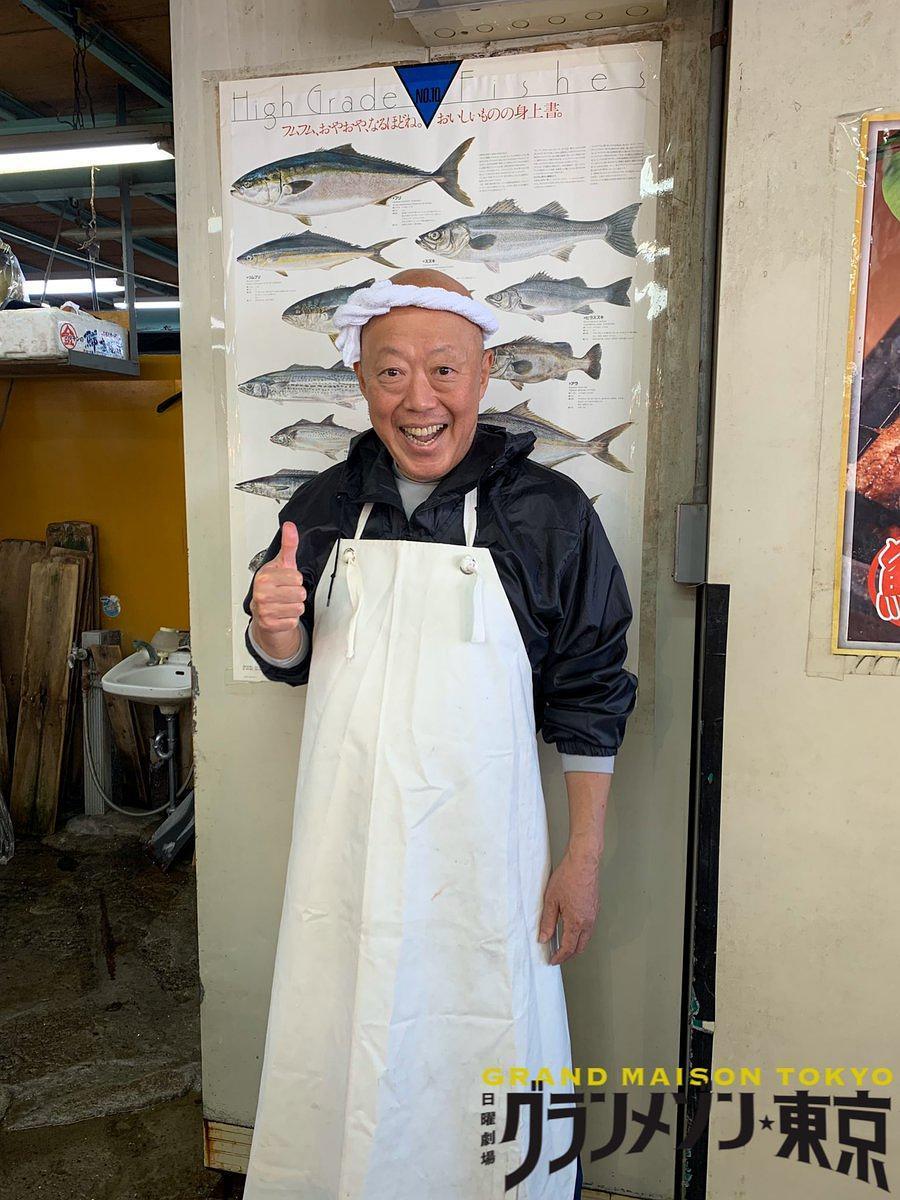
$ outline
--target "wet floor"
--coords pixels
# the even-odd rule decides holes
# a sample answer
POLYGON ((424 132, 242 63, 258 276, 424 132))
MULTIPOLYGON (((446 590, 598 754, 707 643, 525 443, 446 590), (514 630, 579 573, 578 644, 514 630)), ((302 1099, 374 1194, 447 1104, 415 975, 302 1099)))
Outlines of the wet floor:
POLYGON ((143 852, 141 823, 114 814, 106 817, 76 817, 50 839, 21 841, 11 862, 0 870, 0 1200, 191 1200, 216 1197, 238 1200, 243 1181, 203 1167, 195 881, 189 855, 164 874, 143 852))

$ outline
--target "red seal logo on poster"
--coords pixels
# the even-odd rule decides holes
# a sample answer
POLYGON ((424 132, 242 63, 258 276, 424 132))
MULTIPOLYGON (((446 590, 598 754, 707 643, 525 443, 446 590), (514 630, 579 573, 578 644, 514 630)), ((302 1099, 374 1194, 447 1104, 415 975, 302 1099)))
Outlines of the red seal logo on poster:
POLYGON ((874 557, 870 566, 868 576, 868 592, 879 618, 900 627, 900 538, 888 537, 884 545, 874 557))
POLYGON ((64 347, 69 350, 73 349, 77 343, 77 333, 74 327, 71 323, 67 322, 62 324, 59 330, 59 337, 64 347))

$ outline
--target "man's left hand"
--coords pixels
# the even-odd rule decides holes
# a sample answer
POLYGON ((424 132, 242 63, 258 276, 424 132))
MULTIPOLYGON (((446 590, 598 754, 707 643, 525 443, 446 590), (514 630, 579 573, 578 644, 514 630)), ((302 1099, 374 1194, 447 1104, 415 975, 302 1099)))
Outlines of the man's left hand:
POLYGON ((551 936, 558 920, 562 919, 562 936, 558 950, 549 959, 550 965, 557 965, 582 952, 590 941, 599 908, 598 861, 594 855, 574 853, 570 847, 550 876, 545 890, 539 935, 539 942, 546 942, 551 936))

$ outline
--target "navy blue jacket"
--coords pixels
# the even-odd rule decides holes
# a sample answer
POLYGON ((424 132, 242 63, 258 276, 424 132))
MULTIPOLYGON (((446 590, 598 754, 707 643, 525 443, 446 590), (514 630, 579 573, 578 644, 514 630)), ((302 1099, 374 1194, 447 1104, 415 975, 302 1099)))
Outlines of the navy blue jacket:
MULTIPOLYGON (((293 521, 301 533, 297 561, 308 595, 303 621, 315 645, 313 593, 338 537, 352 538, 363 503, 374 502, 364 537, 464 544, 463 497, 478 484, 478 521, 475 545, 489 548, 516 620, 532 667, 536 722, 544 739, 566 754, 605 756, 616 754, 636 698, 637 678, 624 668, 626 633, 633 614, 622 572, 595 509, 579 486, 567 477, 528 459, 535 440, 532 434, 515 434, 481 422, 469 451, 407 520, 395 482, 390 453, 371 428, 353 438, 347 459, 300 486, 279 512, 279 527, 266 553, 265 562, 279 555, 281 522, 293 521)), ((280 668, 262 661, 245 636, 247 647, 267 678, 296 685, 307 682, 310 656, 294 667, 280 668)), ((243 604, 249 616, 252 582, 243 604)))

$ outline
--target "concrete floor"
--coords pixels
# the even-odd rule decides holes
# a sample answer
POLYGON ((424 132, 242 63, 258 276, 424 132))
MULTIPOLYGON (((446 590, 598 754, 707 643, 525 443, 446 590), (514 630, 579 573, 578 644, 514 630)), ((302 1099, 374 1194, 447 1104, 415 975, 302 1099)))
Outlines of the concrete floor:
POLYGON ((194 872, 189 857, 164 873, 145 856, 141 837, 154 827, 112 813, 104 818, 76 817, 49 839, 21 841, 11 861, 0 874, 0 1200, 186 1200, 241 1197, 243 1180, 203 1168, 200 1091, 199 1010, 194 872))

